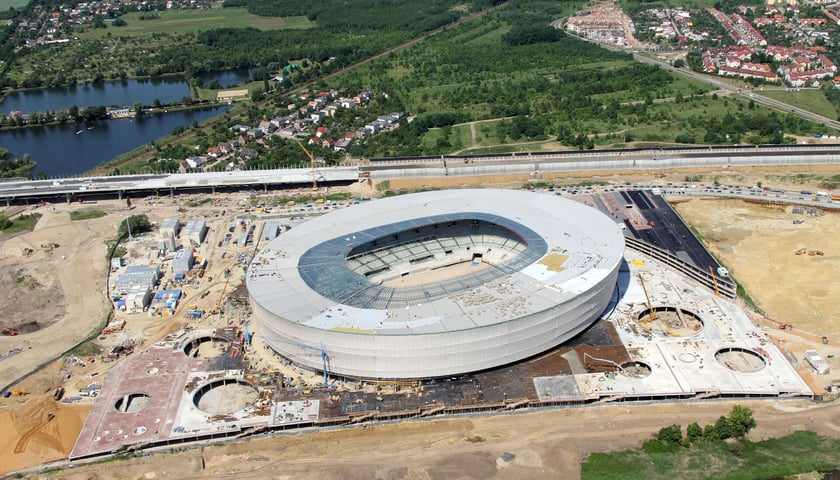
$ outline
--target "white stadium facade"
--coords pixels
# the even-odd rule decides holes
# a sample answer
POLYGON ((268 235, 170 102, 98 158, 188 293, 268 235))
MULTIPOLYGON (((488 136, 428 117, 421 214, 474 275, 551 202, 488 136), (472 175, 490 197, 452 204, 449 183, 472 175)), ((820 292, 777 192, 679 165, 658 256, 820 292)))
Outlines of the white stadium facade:
POLYGON ((247 284, 261 337, 275 351, 297 365, 349 378, 380 379, 419 379, 458 375, 508 364, 542 353, 577 335, 596 321, 612 302, 624 249, 624 236, 614 220, 588 206, 556 196, 509 190, 472 189, 426 192, 378 200, 335 211, 297 226, 273 240, 256 255, 247 273, 247 284))

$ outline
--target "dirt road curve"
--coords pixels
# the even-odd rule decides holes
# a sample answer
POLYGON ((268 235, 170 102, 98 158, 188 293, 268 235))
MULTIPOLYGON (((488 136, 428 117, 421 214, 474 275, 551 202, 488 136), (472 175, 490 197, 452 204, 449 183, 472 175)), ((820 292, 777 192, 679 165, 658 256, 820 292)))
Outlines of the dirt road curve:
MULTIPOLYGON (((17 279, 29 279, 33 282, 55 284, 59 292, 45 302, 50 305, 63 303, 59 309, 43 309, 33 300, 28 300, 26 291, 16 291, 4 307, 2 318, 3 324, 15 326, 33 323, 45 324, 49 327, 18 337, 0 336, 0 354, 16 348, 23 350, 12 359, 3 361, 0 371, 0 388, 4 388, 34 370, 37 366, 71 348, 82 340, 104 319, 111 305, 103 293, 105 284, 104 278, 106 245, 104 240, 114 233, 119 219, 105 217, 84 222, 70 222, 68 211, 79 207, 71 204, 45 207, 32 211, 43 215, 37 224, 34 232, 14 236, 0 235, 3 248, 0 252, 0 267, 19 273, 17 279), (69 321, 53 322, 53 315, 62 316, 69 321), (34 251, 29 257, 21 253, 26 247, 34 251), (58 246, 49 250, 42 247, 51 243, 58 246)), ((119 212, 119 207, 102 205, 101 210, 119 212)))
MULTIPOLYGON (((684 426, 693 421, 706 424, 729 412, 734 402, 659 405, 619 405, 558 410, 490 417, 439 420, 263 439, 223 446, 212 447, 100 465, 78 467, 63 472, 57 478, 78 479, 225 478, 248 479, 271 478, 368 479, 550 479, 579 477, 579 462, 587 452, 634 448, 662 427, 676 422, 684 426)), ((753 409, 759 426, 749 436, 754 440, 783 435, 804 429, 840 439, 840 403, 819 405, 809 402, 761 401, 740 403, 753 409)))

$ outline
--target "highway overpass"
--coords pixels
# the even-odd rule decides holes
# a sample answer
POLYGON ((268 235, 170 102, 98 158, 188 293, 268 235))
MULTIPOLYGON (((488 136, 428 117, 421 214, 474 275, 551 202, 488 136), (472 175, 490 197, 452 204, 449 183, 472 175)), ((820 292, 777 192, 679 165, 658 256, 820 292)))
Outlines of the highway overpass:
POLYGON ((688 168, 716 168, 840 164, 840 145, 744 146, 672 148, 639 148, 635 149, 545 152, 522 152, 499 154, 412 157, 371 159, 356 167, 326 167, 313 170, 309 168, 157 175, 138 175, 87 177, 57 180, 15 181, 0 183, 0 201, 7 205, 63 201, 67 202, 154 194, 171 196, 186 193, 229 191, 247 189, 267 191, 274 189, 305 187, 315 182, 321 185, 340 185, 368 179, 378 181, 402 178, 430 178, 526 174, 531 175, 579 172, 620 171, 663 171, 688 168))

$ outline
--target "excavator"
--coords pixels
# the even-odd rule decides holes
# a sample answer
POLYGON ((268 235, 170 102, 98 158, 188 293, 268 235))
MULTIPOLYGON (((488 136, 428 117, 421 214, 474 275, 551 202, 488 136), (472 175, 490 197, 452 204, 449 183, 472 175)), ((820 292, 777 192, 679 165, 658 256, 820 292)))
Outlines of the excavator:
POLYGON ((8 336, 15 336, 18 334, 16 330, 12 329, 13 328, 4 327, 2 330, 2 334, 8 336))

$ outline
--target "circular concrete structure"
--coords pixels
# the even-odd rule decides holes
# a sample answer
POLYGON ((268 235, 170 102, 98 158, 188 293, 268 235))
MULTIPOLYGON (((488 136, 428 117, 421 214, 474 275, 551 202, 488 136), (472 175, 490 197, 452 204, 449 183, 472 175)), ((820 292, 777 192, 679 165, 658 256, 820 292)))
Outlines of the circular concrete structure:
POLYGON ((611 301, 624 249, 624 238, 616 222, 592 208, 554 195, 504 190, 448 190, 400 196, 357 205, 308 221, 276 238, 257 254, 248 270, 247 284, 262 338, 270 347, 296 364, 346 377, 377 379, 415 379, 457 375, 507 364, 547 351, 581 332, 598 319, 611 301))

